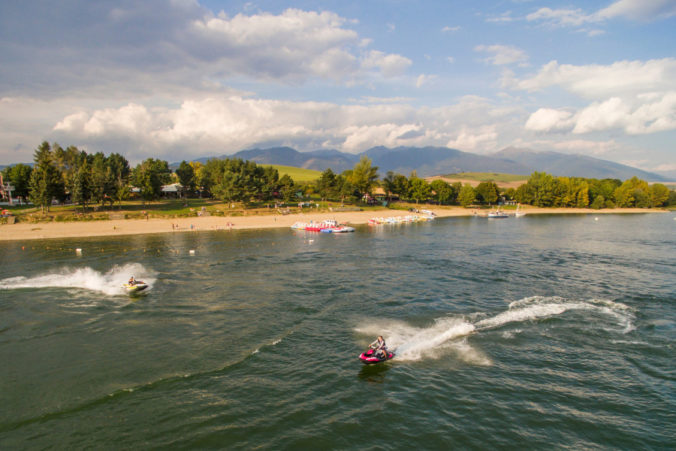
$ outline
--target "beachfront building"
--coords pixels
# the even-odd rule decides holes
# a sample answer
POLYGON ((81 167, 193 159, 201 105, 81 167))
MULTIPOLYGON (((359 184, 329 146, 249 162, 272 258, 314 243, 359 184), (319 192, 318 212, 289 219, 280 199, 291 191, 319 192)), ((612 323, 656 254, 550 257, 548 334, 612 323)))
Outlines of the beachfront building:
POLYGON ((161 191, 163 196, 167 198, 181 198, 185 190, 182 184, 178 183, 174 183, 172 184, 162 186, 161 191))

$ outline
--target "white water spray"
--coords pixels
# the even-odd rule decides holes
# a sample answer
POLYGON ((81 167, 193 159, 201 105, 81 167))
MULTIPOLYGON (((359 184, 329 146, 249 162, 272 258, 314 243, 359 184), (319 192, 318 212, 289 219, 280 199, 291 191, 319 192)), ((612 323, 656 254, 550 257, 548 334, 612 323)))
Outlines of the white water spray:
POLYGON ((5 290, 25 288, 45 288, 49 287, 66 288, 78 288, 101 292, 108 295, 115 295, 124 293, 122 286, 133 274, 135 278, 145 281, 151 289, 155 281, 154 273, 137 262, 120 266, 115 266, 105 273, 97 271, 89 267, 79 268, 66 267, 56 271, 32 277, 16 277, 0 280, 0 290, 5 290))
POLYGON ((357 333, 370 337, 381 335, 385 336, 390 349, 396 350, 398 360, 416 361, 425 358, 437 358, 444 354, 455 353, 458 358, 472 364, 491 365, 491 360, 479 350, 470 345, 467 338, 470 334, 496 328, 511 323, 522 323, 539 320, 559 315, 572 310, 584 310, 607 316, 615 320, 625 334, 634 329, 633 321, 634 316, 630 308, 623 304, 605 300, 572 301, 557 297, 544 297, 536 296, 522 299, 511 303, 507 311, 486 318, 482 313, 458 317, 448 317, 436 319, 430 327, 415 327, 401 321, 376 321, 356 328, 357 333), (479 320, 469 320, 478 316, 484 318, 479 320))

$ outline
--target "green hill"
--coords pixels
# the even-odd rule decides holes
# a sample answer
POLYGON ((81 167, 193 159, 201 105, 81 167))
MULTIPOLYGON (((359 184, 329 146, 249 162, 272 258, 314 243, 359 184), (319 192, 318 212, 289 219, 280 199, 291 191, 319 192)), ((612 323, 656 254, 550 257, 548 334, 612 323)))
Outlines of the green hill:
POLYGON ((316 170, 305 169, 296 167, 279 165, 263 165, 266 166, 271 166, 279 171, 279 176, 288 175, 296 182, 309 182, 317 180, 321 176, 321 172, 316 170))
POLYGON ((457 179, 472 180, 481 181, 479 182, 488 181, 507 183, 526 180, 530 177, 526 175, 520 175, 501 173, 479 172, 466 172, 462 173, 456 173, 441 176, 444 178, 457 179))

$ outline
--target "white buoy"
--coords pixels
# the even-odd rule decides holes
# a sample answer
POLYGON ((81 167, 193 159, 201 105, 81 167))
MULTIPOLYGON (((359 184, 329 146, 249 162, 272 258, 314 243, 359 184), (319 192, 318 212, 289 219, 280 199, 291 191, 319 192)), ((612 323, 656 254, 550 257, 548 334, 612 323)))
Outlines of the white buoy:
POLYGON ((82 255, 82 249, 80 248, 76 248, 76 255, 82 255))
POLYGON ((189 250, 189 254, 191 255, 195 255, 195 250, 189 250))
POLYGON ((594 220, 597 221, 600 219, 597 217, 595 217, 594 220))

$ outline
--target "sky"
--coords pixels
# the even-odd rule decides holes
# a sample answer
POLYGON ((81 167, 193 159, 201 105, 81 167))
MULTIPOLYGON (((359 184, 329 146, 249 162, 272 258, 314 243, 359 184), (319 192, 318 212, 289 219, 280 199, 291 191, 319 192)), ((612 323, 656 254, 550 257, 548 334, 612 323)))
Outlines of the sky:
POLYGON ((0 2, 0 164, 31 162, 35 148, 44 140, 93 152, 120 153, 135 164, 150 156, 171 162, 231 154, 243 149, 289 146, 303 152, 328 148, 356 154, 374 146, 443 146, 485 155, 510 147, 588 155, 652 171, 676 173, 676 0, 562 1, 533 0, 471 1, 440 0, 238 1, 212 0, 61 0, 0 2))

